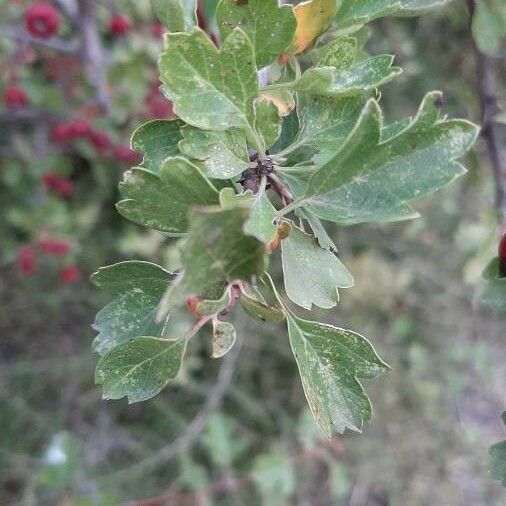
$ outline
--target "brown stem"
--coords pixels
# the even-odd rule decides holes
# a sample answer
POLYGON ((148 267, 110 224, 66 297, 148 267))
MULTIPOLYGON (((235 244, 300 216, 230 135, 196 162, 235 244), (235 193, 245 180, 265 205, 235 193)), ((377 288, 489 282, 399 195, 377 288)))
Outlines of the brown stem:
POLYGON ((273 175, 267 176, 267 180, 270 185, 271 189, 279 196, 284 206, 288 205, 294 200, 292 195, 282 183, 273 175))

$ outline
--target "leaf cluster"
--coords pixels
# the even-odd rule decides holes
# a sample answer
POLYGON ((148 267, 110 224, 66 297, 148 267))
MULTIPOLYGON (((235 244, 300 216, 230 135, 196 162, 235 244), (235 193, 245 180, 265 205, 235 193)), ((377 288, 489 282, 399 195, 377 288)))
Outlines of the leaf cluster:
POLYGON ((416 217, 410 202, 438 190, 466 171, 457 161, 472 147, 478 128, 465 120, 448 120, 441 115, 442 97, 438 91, 427 94, 414 117, 392 122, 385 120, 379 104, 379 88, 401 73, 390 55, 369 56, 363 51, 364 24, 384 15, 415 15, 446 0, 347 1, 313 0, 296 5, 279 5, 276 0, 219 1, 216 17, 222 42, 219 48, 196 24, 193 3, 183 0, 152 3, 169 30, 159 64, 163 92, 173 103, 178 121, 152 120, 134 132, 131 144, 145 155, 141 165, 128 171, 119 187, 124 197, 117 205, 118 211, 131 221, 179 239, 182 263, 175 274, 148 262, 124 262, 101 269, 91 281, 117 295, 97 316, 95 348, 101 355, 95 380, 103 386, 105 398, 117 399, 126 395, 131 402, 147 399, 159 392, 179 371, 188 342, 206 323, 213 326, 212 357, 222 357, 233 345, 237 336, 229 315, 238 302, 251 317, 273 324, 287 323, 289 338, 311 411, 325 435, 360 429, 371 418, 371 406, 360 381, 377 377, 389 369, 364 337, 352 331, 297 317, 290 302, 305 309, 334 307, 339 299, 338 289, 351 288, 354 279, 340 259, 323 221, 344 225, 366 222, 386 222, 416 217), (286 299, 267 272, 280 249, 286 299), (194 318, 186 331, 179 332, 178 320, 184 312, 194 318))

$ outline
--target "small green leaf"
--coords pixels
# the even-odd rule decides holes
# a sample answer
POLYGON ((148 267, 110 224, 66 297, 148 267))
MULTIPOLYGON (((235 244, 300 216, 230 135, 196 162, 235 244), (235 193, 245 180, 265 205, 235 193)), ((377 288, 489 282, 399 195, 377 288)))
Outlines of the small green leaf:
POLYGON ((247 314, 253 318, 265 322, 274 324, 279 323, 285 319, 284 310, 278 306, 268 306, 266 303, 255 298, 250 294, 246 294, 242 293, 239 300, 241 305, 247 314))
POLYGON ((296 490, 296 475, 289 458, 281 448, 274 448, 268 453, 262 454, 256 457, 251 472, 252 479, 262 496, 262 504, 265 506, 275 506, 289 503, 288 500, 296 490))
POLYGON ((235 190, 230 187, 226 187, 221 190, 219 195, 219 199, 220 205, 223 209, 232 209, 238 207, 244 207, 249 208, 249 206, 253 200, 253 196, 250 191, 240 194, 236 194, 235 190))
POLYGON ((506 486, 506 439, 492 445, 489 449, 489 470, 494 479, 499 480, 505 488, 506 486))
POLYGON ((285 287, 288 297, 298 305, 307 309, 311 309, 313 304, 327 309, 335 306, 339 299, 337 288, 347 288, 353 286, 353 278, 349 272, 334 253, 320 247, 315 238, 294 227, 288 237, 281 242, 283 268, 285 287))
POLYGON ((190 217, 190 234, 182 249, 182 256, 185 272, 181 287, 182 292, 199 295, 213 286, 237 280, 249 281, 254 276, 260 276, 265 271, 267 264, 265 245, 256 239, 243 233, 243 227, 249 213, 249 209, 241 207, 225 210, 218 208, 211 207, 192 210, 190 217))
POLYGON ((189 124, 205 130, 226 130, 233 127, 251 129, 253 114, 253 101, 258 92, 258 81, 254 55, 252 45, 245 33, 239 29, 235 29, 226 39, 218 51, 207 35, 202 30, 196 30, 189 34, 177 33, 168 35, 166 41, 166 51, 162 55, 160 61, 160 72, 165 91, 174 104, 175 113, 189 124))
POLYGON ((96 286, 106 291, 114 293, 123 293, 129 291, 141 292, 155 297, 163 295, 172 274, 161 267, 153 263, 142 261, 125 261, 108 266, 102 267, 90 277, 90 281, 96 286))
POLYGON ((199 168, 184 158, 176 157, 165 160, 158 176, 144 169, 136 168, 126 172, 123 180, 120 184, 120 189, 125 198, 117 204, 118 211, 126 218, 136 223, 172 234, 181 234, 186 232, 188 227, 187 215, 190 208, 196 205, 206 205, 218 203, 218 192, 202 173, 199 168))
POLYGON ((488 263, 482 273, 482 277, 486 280, 497 280, 502 279, 500 276, 500 261, 498 257, 495 257, 488 263))
POLYGON ((288 328, 291 346, 298 365, 305 394, 312 412, 321 430, 329 437, 335 432, 342 433, 348 428, 360 432, 363 424, 370 420, 372 412, 370 402, 358 380, 374 378, 388 371, 389 367, 380 360, 372 346, 363 336, 351 331, 320 323, 304 320, 288 314, 288 328))
MULTIPOLYGON (((472 21, 472 33, 477 45, 482 52, 492 56, 500 54, 503 39, 506 35, 506 18, 502 19, 499 13, 495 12, 483 1, 475 2, 475 14, 472 21)), ((506 8, 503 8, 506 13, 506 8)))
POLYGON ((153 120, 144 124, 135 130, 132 136, 131 145, 133 150, 140 152, 144 155, 142 166, 156 174, 159 174, 162 163, 166 158, 179 155, 178 143, 181 138, 180 128, 183 126, 183 122, 176 120, 172 121, 166 120, 153 120))
POLYGON ((280 6, 277 0, 249 0, 241 3, 236 0, 221 0, 217 7, 216 16, 221 36, 225 38, 237 27, 245 31, 254 46, 257 66, 261 68, 271 63, 282 53, 289 49, 294 35, 297 23, 291 6, 287 5, 280 6))
POLYGON ((356 59, 358 47, 358 42, 355 37, 341 36, 327 44, 324 47, 320 54, 316 67, 332 67, 339 71, 348 71, 353 65, 356 59))
POLYGON ((152 8, 156 16, 162 24, 163 24, 172 32, 181 32, 188 31, 197 25, 196 12, 196 0, 151 0, 152 8))
POLYGON ((305 206, 320 218, 341 223, 353 223, 391 219, 399 211, 408 216, 411 208, 405 204, 411 200, 431 193, 465 173, 465 169, 454 161, 469 150, 476 138, 479 128, 464 120, 439 120, 440 93, 433 93, 426 96, 417 115, 406 128, 384 142, 381 141, 382 117, 379 107, 373 99, 369 101, 345 143, 337 147, 337 153, 323 162, 310 176, 304 195, 296 203, 305 206))
POLYGON ((259 191, 252 201, 250 208, 250 214, 244 225, 244 233, 250 235, 267 244, 274 238, 276 232, 276 228, 274 224, 276 210, 270 201, 265 191, 265 179, 259 191))
POLYGON ((147 335, 160 336, 164 328, 163 322, 156 322, 156 311, 161 298, 169 285, 171 274, 155 264, 138 261, 127 261, 104 267, 91 276, 91 281, 98 287, 119 295, 97 313, 93 328, 99 332, 93 343, 93 349, 102 355, 120 344, 140 335, 147 335))
POLYGON ((500 277, 499 274, 499 258, 496 257, 489 262, 483 273, 483 277, 485 281, 484 287, 482 293, 482 299, 485 304, 496 311, 506 311, 506 278, 500 277))
POLYGON ((303 74, 299 80, 294 83, 293 88, 298 92, 320 95, 330 96, 359 94, 373 89, 389 81, 402 72, 400 68, 391 66, 395 57, 388 55, 379 55, 362 61, 354 65, 348 70, 344 71, 337 67, 326 66, 310 68, 303 74))
POLYGON ((155 336, 160 336, 164 328, 164 322, 157 322, 156 317, 157 310, 161 297, 156 297, 134 289, 121 294, 115 298, 97 313, 93 327, 98 333, 93 342, 93 350, 101 355, 103 355, 119 345, 141 335, 149 334, 155 336))
POLYGON ((229 322, 223 322, 216 319, 213 322, 212 349, 212 358, 220 358, 230 351, 236 340, 236 332, 234 326, 229 322))
POLYGON ((303 208, 296 209, 296 214, 307 221, 320 247, 330 251, 337 252, 337 248, 334 242, 329 235, 327 231, 319 219, 312 213, 308 210, 303 208))
POLYGON ((114 348, 101 358, 97 365, 95 377, 96 383, 102 385, 105 399, 117 399, 127 396, 129 403, 143 401, 151 398, 161 391, 167 384, 169 380, 175 378, 179 371, 187 342, 181 339, 175 341, 151 337, 137 337, 114 348))
POLYGON ((213 469, 228 470, 232 467, 237 459, 242 456, 248 447, 248 439, 242 432, 240 435, 234 419, 220 412, 216 412, 210 416, 205 431, 202 436, 202 442, 211 461, 213 469))
POLYGON ((243 230, 246 235, 250 235, 267 244, 267 243, 273 239, 276 233, 276 228, 274 221, 276 213, 276 209, 271 203, 265 192, 266 182, 264 178, 256 195, 254 195, 249 191, 237 195, 232 188, 224 188, 220 193, 220 204, 223 209, 232 209, 236 207, 242 207, 249 210, 249 215, 244 224, 243 230))
POLYGON ((209 178, 220 179, 230 179, 246 170, 250 164, 244 133, 237 129, 232 129, 225 131, 210 131, 200 130, 188 125, 181 129, 183 137, 179 144, 179 148, 183 154, 201 161, 206 169, 206 174, 209 178))
MULTIPOLYGON (((363 222, 379 223, 412 219, 420 216, 409 204, 402 204, 392 205, 391 198, 383 203, 372 194, 369 201, 363 195, 361 186, 352 184, 336 191, 336 193, 341 193, 343 198, 348 197, 345 201, 334 201, 320 211, 320 218, 345 225, 363 222)), ((315 171, 314 167, 296 167, 284 170, 279 175, 295 196, 302 199, 309 180, 315 171)), ((317 216, 307 207, 297 207, 295 211, 311 212, 312 216, 317 216)))
POLYGON ((352 27, 358 29, 365 24, 375 19, 386 16, 417 16, 433 8, 441 6, 449 2, 451 0, 348 0, 341 2, 341 6, 337 13, 336 20, 338 26, 343 29, 352 27))
POLYGON ((294 141, 294 145, 308 151, 308 160, 316 153, 316 161, 320 164, 332 156, 342 145, 356 124, 366 102, 366 95, 361 95, 350 97, 331 97, 300 95, 298 102, 298 113, 300 117, 300 129, 294 141))
POLYGON ((255 129, 267 149, 274 145, 281 132, 282 120, 278 112, 278 108, 274 102, 263 100, 257 100, 254 105, 255 115, 255 129))
POLYGON ((211 315, 216 314, 225 309, 230 305, 231 299, 231 295, 229 290, 226 290, 223 294, 223 296, 218 299, 205 299, 199 301, 196 307, 196 313, 201 316, 207 316, 211 315))

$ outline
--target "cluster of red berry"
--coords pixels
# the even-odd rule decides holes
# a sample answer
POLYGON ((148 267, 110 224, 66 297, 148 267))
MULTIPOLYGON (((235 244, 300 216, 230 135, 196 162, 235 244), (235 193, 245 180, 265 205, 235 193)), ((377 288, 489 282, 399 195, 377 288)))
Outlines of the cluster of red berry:
MULTIPOLYGON (((69 254, 71 250, 71 244, 63 240, 49 239, 45 238, 40 240, 37 245, 26 245, 20 248, 18 252, 18 264, 19 272, 24 276, 30 276, 35 274, 38 270, 38 254, 40 253, 44 255, 60 257, 64 257, 69 254)), ((59 268, 58 273, 58 278, 61 283, 72 283, 78 281, 81 277, 81 272, 77 266, 72 264, 68 264, 59 268)))
POLYGON ((51 139, 55 144, 63 146, 70 142, 81 139, 89 142, 99 154, 110 156, 121 163, 132 164, 136 164, 140 163, 141 159, 140 155, 127 146, 120 144, 115 146, 107 133, 93 127, 86 119, 79 118, 68 122, 61 122, 54 125, 51 134, 51 139))
MULTIPOLYGON (((33 3, 25 12, 24 19, 25 27, 28 33, 35 37, 46 39, 54 36, 59 32, 61 21, 61 17, 59 11, 50 3, 44 0, 33 3)), ((110 19, 108 28, 111 35, 122 36, 128 34, 132 27, 132 23, 128 17, 122 14, 114 14, 110 19)), ((155 32, 153 27, 153 35, 159 34, 159 28, 155 32)))
POLYGON ((53 193, 58 196, 65 199, 69 198, 73 195, 74 191, 74 184, 70 179, 63 177, 57 173, 53 171, 48 171, 42 175, 42 182, 44 186, 49 192, 53 193))
MULTIPOLYGON (((116 143, 106 131, 96 127, 83 116, 94 117, 94 111, 69 120, 59 121, 53 124, 50 134, 50 140, 57 149, 66 151, 72 142, 85 141, 92 147, 97 154, 110 158, 126 165, 134 165, 140 163, 142 157, 126 145, 116 143)), ((82 276, 77 265, 69 264, 69 255, 72 246, 67 241, 44 238, 36 242, 25 245, 19 249, 17 256, 19 271, 24 277, 38 273, 41 257, 56 257, 65 258, 64 265, 59 268, 58 277, 61 282, 68 283, 77 281, 82 276)), ((63 33, 62 27, 63 17, 56 4, 49 0, 36 0, 24 11, 24 26, 27 33, 32 37, 40 39, 49 39, 63 33)), ((144 100, 146 115, 151 118, 175 118, 171 102, 165 99, 159 92, 159 83, 155 82, 150 88, 144 100)), ((70 199, 74 193, 74 182, 69 178, 60 174, 55 170, 49 170, 42 175, 41 184, 50 193, 64 199, 70 199)), ((30 95, 20 83, 17 77, 13 75, 9 84, 3 91, 3 102, 7 109, 17 112, 30 106, 30 95)), ((48 55, 45 70, 49 79, 63 78, 69 75, 69 70, 72 65, 79 67, 79 63, 76 55, 64 56, 58 55, 54 57, 48 55)), ((132 31, 133 23, 128 17, 120 13, 116 13, 110 17, 106 30, 109 35, 115 37, 124 37, 132 31)), ((166 30, 161 23, 157 21, 147 25, 152 37, 160 39, 166 30)), ((32 50, 23 63, 33 63, 37 55, 32 50)))

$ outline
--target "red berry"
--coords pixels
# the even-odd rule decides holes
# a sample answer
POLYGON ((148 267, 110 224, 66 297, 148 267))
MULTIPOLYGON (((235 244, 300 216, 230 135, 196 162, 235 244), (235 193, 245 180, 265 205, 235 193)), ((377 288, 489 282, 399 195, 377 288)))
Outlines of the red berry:
POLYGON ((26 93, 22 87, 15 85, 11 85, 5 89, 3 98, 5 105, 9 108, 15 108, 24 107, 28 105, 28 97, 26 93))
POLYGON ((120 145, 115 147, 114 152, 114 158, 121 163, 132 164, 134 165, 139 163, 142 161, 142 157, 136 152, 131 150, 128 146, 120 145))
POLYGON ((92 130, 90 123, 86 119, 77 118, 72 121, 68 126, 68 135, 70 139, 74 139, 83 138, 89 136, 92 130))
POLYGON ((60 13, 50 3, 43 1, 39 1, 35 3, 25 11, 25 26, 27 31, 33 36, 43 38, 49 38, 53 36, 58 32, 60 24, 60 13))
POLYGON ((47 189, 52 190, 55 188, 60 177, 59 175, 52 171, 48 171, 42 175, 42 181, 44 185, 47 189))
POLYGON ((506 277, 506 233, 504 233, 500 241, 498 249, 499 265, 499 276, 502 277, 506 277))
POLYGON ((95 130, 91 130, 88 136, 89 140, 97 152, 101 152, 102 153, 106 151, 110 148, 111 142, 109 136, 104 132, 99 131, 95 130))
POLYGON ((18 266, 20 271, 22 275, 27 276, 31 275, 35 273, 37 269, 37 263, 35 253, 31 246, 24 246, 19 249, 18 254, 18 266))
POLYGON ((56 240, 44 239, 40 240, 38 245, 41 251, 46 254, 51 255, 58 256, 62 256, 67 254, 71 251, 71 246, 69 242, 62 240, 56 240))
POLYGON ((74 191, 74 185, 72 181, 68 179, 64 178, 58 174, 52 171, 49 171, 42 175, 42 182, 46 188, 50 191, 55 193, 63 198, 70 198, 74 191))
POLYGON ((173 118, 175 117, 173 109, 172 102, 163 98, 159 97, 149 99, 147 103, 148 104, 149 114, 151 118, 173 118))
POLYGON ((57 193, 60 197, 65 198, 69 198, 73 195, 74 191, 74 183, 70 180, 65 178, 61 178, 58 182, 57 186, 55 189, 55 193, 57 193))
POLYGON ((115 14, 110 20, 109 25, 109 29, 110 33, 114 35, 121 36, 126 35, 129 31, 131 27, 131 23, 129 19, 125 16, 120 14, 115 14))
POLYGON ((54 125, 51 131, 51 139, 54 143, 58 144, 66 142, 70 139, 69 130, 69 123, 58 123, 54 125))
POLYGON ((81 277, 81 273, 79 269, 75 265, 71 265, 63 268, 59 271, 59 280, 64 283, 72 283, 78 281, 81 277))
POLYGON ((158 22, 153 22, 151 26, 151 33, 154 38, 162 38, 166 30, 165 29, 162 23, 158 22))

